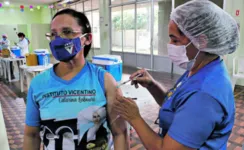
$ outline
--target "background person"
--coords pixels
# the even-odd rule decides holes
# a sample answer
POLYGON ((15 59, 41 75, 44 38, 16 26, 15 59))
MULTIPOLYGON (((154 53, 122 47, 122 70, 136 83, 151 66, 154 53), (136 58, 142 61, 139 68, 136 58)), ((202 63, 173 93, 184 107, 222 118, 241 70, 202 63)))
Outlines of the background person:
MULTIPOLYGON (((2 37, 2 41, 1 39, 0 44, 3 50, 8 50, 11 56, 12 51, 11 53, 10 46, 10 40, 8 40, 8 38, 7 34, 3 34, 2 37)), ((13 62, 10 62, 10 73, 11 79, 14 79, 15 78, 13 68, 13 62)))
POLYGON ((20 32, 21 33, 18 33, 19 42, 14 44, 19 47, 20 47, 21 51, 21 56, 25 56, 28 52, 29 54, 29 45, 28 47, 29 43, 28 41, 25 37, 25 34, 20 32))
POLYGON ((1 42, 0 40, 0 44, 2 48, 2 49, 6 49, 10 50, 10 40, 8 40, 8 38, 7 34, 3 34, 2 37, 1 42))

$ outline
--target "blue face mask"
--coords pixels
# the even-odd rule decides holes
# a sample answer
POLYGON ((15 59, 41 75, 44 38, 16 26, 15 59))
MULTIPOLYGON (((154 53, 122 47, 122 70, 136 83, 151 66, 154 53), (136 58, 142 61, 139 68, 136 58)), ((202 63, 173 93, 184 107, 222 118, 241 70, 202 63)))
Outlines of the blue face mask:
POLYGON ((6 38, 3 38, 4 41, 6 41, 6 38))
POLYGON ((50 48, 52 52, 53 55, 57 60, 66 62, 69 61, 74 58, 77 54, 78 53, 82 50, 83 46, 82 46, 80 38, 81 38, 87 35, 85 34, 80 37, 79 37, 72 39, 68 39, 62 38, 58 36, 52 41, 50 43, 50 48))

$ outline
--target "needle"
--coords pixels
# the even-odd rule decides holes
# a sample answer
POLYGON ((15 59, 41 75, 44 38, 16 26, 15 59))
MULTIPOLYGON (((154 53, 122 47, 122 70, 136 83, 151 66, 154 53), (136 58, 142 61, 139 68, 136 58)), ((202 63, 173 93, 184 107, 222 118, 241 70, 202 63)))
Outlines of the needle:
MULTIPOLYGON (((120 119, 120 115, 117 115, 115 119, 111 122, 111 126, 119 117, 120 119)), ((137 100, 137 98, 130 98, 133 100, 137 100)))
POLYGON ((140 74, 136 75, 133 79, 130 79, 121 83, 118 85, 117 84, 117 88, 122 87, 120 86, 124 85, 129 82, 133 80, 135 80, 139 77, 142 77, 143 75, 144 74, 140 74))
MULTIPOLYGON (((133 79, 130 79, 118 85, 117 84, 117 88, 122 87, 120 86, 124 85, 129 82, 133 80, 135 80, 139 77, 142 77, 143 75, 144 74, 140 74, 136 75, 133 79)), ((119 117, 120 119, 120 115, 117 115, 115 119, 111 122, 111 126, 119 117)), ((132 98, 132 100, 137 100, 137 98, 132 98)))
POLYGON ((111 126, 119 117, 120 119, 120 115, 117 115, 115 119, 111 122, 111 126))

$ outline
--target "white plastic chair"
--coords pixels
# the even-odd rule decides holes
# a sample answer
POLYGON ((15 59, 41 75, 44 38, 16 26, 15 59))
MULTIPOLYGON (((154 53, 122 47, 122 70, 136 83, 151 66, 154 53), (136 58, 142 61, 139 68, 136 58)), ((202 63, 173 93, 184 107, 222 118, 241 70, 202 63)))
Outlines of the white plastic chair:
POLYGON ((233 62, 233 75, 232 86, 233 90, 234 90, 237 79, 242 79, 240 78, 244 79, 244 56, 236 56, 238 57, 234 57, 233 62))

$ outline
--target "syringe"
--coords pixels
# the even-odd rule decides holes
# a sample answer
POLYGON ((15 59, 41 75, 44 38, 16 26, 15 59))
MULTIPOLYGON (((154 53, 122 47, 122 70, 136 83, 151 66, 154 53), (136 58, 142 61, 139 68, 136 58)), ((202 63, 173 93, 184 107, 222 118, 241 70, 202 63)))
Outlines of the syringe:
MULTIPOLYGON (((133 78, 121 83, 122 84, 117 85, 117 88, 122 87, 120 86, 124 85, 129 82, 133 80, 135 80, 139 77, 142 77, 143 75, 144 74, 139 74, 137 75, 133 78)), ((119 117, 120 119, 120 115, 117 115, 115 119, 114 117, 114 119, 111 123, 111 126, 119 117)), ((132 100, 137 100, 137 98, 132 98, 132 100)))

